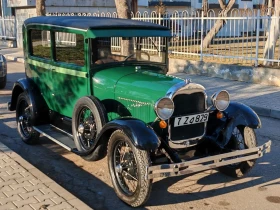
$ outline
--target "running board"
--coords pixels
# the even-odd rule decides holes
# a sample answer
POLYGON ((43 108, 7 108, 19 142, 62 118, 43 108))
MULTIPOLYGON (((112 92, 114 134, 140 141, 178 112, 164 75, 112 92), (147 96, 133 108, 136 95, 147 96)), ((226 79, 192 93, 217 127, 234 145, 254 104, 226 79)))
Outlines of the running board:
POLYGON ((46 125, 33 126, 34 130, 35 130, 44 136, 63 147, 69 151, 76 149, 75 143, 74 143, 72 135, 50 124, 44 124, 46 125))
POLYGON ((253 160, 262 157, 264 153, 269 153, 271 148, 271 141, 268 142, 258 147, 231 152, 213 156, 211 156, 194 160, 183 162, 182 163, 166 164, 159 165, 147 167, 146 179, 150 179, 162 177, 168 177, 177 176, 195 173, 211 169, 217 168, 223 166, 250 160, 253 160), (223 160, 227 158, 231 158, 232 159, 223 160))

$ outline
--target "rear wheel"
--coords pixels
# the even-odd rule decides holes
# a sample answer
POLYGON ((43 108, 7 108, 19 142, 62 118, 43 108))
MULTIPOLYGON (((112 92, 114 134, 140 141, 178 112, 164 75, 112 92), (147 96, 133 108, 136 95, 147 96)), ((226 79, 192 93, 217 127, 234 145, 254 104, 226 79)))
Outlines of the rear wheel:
POLYGON ((146 179, 146 170, 150 163, 150 159, 149 154, 147 151, 137 149, 131 142, 131 140, 120 130, 116 130, 111 136, 108 145, 108 165, 114 189, 118 197, 123 201, 131 206, 136 207, 143 205, 149 198, 152 187, 152 180, 146 179))
MULTIPOLYGON (((257 139, 254 130, 251 128, 243 126, 238 126, 236 127, 235 127, 232 133, 231 139, 226 147, 225 152, 230 152, 238 150, 248 149, 250 148, 257 147, 257 139)), ((233 164, 221 167, 218 170, 222 173, 229 176, 236 178, 240 178, 246 174, 252 169, 254 165, 256 160, 248 160, 250 161, 246 161, 239 163, 233 164)))
POLYGON ((31 106, 29 97, 28 96, 25 92, 22 92, 18 97, 16 109, 16 113, 17 129, 23 141, 28 144, 33 144, 37 142, 38 142, 40 134, 36 131, 32 127, 34 123, 32 120, 34 115, 32 106, 31 106))

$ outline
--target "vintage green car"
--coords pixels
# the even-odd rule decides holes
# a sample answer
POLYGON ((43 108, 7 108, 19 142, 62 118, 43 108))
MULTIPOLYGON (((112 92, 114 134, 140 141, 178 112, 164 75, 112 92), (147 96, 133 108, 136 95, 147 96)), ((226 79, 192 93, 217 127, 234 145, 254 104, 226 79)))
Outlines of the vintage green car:
POLYGON ((87 160, 95 161, 107 156, 109 169, 113 185, 117 196, 126 203, 134 207, 144 204, 149 197, 152 187, 152 178, 177 176, 217 168, 223 173, 235 177, 241 177, 253 167, 256 159, 270 150, 271 142, 258 147, 254 129, 261 127, 260 119, 255 112, 243 104, 231 102, 227 91, 221 90, 208 98, 204 87, 189 80, 166 75, 168 68, 168 45, 171 34, 167 27, 150 23, 131 20, 95 17, 36 17, 25 20, 23 29, 26 78, 17 81, 14 85, 11 101, 7 104, 10 111, 16 110, 16 116, 18 131, 23 141, 29 144, 37 143, 41 134, 87 160))

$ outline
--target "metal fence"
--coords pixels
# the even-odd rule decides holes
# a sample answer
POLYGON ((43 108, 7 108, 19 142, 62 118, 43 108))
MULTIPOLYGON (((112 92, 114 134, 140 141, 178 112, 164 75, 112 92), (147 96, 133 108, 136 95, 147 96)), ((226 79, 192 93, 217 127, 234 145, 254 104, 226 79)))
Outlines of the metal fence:
MULTIPOLYGON (((245 9, 234 9, 226 14, 220 11, 209 10, 207 15, 200 11, 186 11, 180 12, 176 11, 171 14, 166 14, 162 15, 155 12, 147 12, 132 14, 132 19, 160 24, 169 27, 173 36, 170 43, 169 54, 170 57, 195 60, 236 64, 258 65, 265 61, 270 61, 280 67, 280 44, 279 33, 269 29, 273 21, 280 21, 280 17, 272 17, 273 9, 270 8, 265 11, 245 9), (214 27, 217 22, 223 20, 223 27, 216 33, 208 46, 203 45, 203 41, 210 30, 214 27), (278 33, 277 40, 268 46, 272 33, 278 33), (265 51, 267 52, 268 56, 270 59, 264 57, 265 51), (267 43, 269 50, 264 50, 267 43)), ((16 37, 16 32, 21 30, 21 24, 11 16, 10 19, 5 18, 1 18, 0 31, 0 37, 16 37)), ((116 18, 118 13, 52 13, 46 15, 59 16, 95 16, 116 18)), ((114 45, 115 49, 119 49, 117 40, 114 45)))

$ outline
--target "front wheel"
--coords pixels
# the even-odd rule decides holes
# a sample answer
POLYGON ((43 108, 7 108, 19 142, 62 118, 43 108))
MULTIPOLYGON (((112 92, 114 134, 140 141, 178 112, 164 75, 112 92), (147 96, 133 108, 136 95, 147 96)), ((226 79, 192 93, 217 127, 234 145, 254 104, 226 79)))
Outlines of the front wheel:
POLYGON ((136 207, 143 205, 149 198, 152 187, 152 180, 146 179, 147 168, 150 163, 149 153, 146 151, 137 149, 131 142, 131 140, 120 130, 116 130, 111 136, 109 140, 108 147, 108 166, 115 192, 120 199, 131 206, 136 207))
MULTIPOLYGON (((242 126, 238 126, 236 127, 235 127, 232 133, 231 139, 226 147, 225 152, 230 152, 238 150, 247 149, 257 147, 258 143, 257 144, 257 139, 255 133, 253 129, 248 127, 242 126)), ((255 160, 248 160, 250 161, 245 161, 243 162, 230 165, 223 166, 218 169, 220 172, 224 174, 235 178, 239 178, 243 176, 249 172, 253 167, 255 164, 255 160)))

